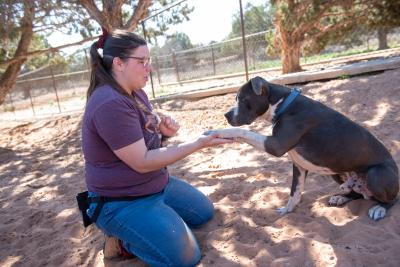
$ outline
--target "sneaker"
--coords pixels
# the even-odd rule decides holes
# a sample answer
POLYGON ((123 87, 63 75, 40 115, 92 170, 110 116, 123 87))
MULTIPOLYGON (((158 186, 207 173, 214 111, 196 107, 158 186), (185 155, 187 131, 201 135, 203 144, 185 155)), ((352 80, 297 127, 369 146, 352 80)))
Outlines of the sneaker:
POLYGON ((120 257, 124 259, 130 259, 135 257, 134 255, 129 252, 123 247, 122 243, 123 242, 115 237, 105 235, 105 240, 103 250, 104 258, 107 259, 114 259, 112 258, 120 257))

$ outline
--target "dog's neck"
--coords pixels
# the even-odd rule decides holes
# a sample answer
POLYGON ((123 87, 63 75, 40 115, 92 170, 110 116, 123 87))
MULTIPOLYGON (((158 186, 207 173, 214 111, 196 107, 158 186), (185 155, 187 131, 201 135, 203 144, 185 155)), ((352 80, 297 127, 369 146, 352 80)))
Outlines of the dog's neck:
POLYGON ((274 104, 270 104, 268 109, 263 115, 259 117, 261 120, 265 120, 271 123, 272 123, 275 116, 275 113, 277 108, 281 103, 284 99, 285 98, 281 98, 274 104))
POLYGON ((280 114, 282 114, 291 103, 298 94, 292 95, 292 90, 284 86, 277 85, 279 86, 271 86, 268 98, 269 106, 267 112, 266 112, 262 115, 262 119, 267 120, 267 121, 275 124, 280 114))

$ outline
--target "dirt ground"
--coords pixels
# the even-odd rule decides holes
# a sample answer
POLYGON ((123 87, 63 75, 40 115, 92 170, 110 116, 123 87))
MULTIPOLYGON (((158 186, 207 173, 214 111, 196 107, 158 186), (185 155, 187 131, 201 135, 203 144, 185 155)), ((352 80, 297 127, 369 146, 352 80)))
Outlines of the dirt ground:
MULTIPOLYGON (((337 185, 329 177, 309 173, 301 203, 293 213, 283 216, 277 215, 276 208, 284 206, 288 198, 292 168, 287 156, 277 158, 256 150, 245 144, 231 144, 219 147, 204 149, 169 167, 170 173, 187 181, 208 195, 215 205, 216 211, 214 219, 203 227, 194 231, 202 250, 201 266, 400 266, 400 204, 396 204, 382 221, 375 222, 368 218, 367 212, 374 202, 367 200, 356 200, 343 207, 328 207, 327 202, 330 195, 337 190, 337 185)), ((80 136, 81 114, 72 115, 16 125, 2 125, 0 131, 0 199, 1 203, 0 230, 0 266, 146 266, 137 259, 126 261, 103 261, 102 249, 103 235, 92 225, 85 230, 81 223, 75 200, 75 194, 85 189, 80 136)), ((338 110, 367 128, 386 145, 399 165, 400 158, 400 68, 373 75, 301 85, 304 94, 338 110)), ((194 138, 205 130, 227 127, 223 114, 234 103, 235 95, 230 94, 191 102, 179 100, 165 102, 155 107, 176 117, 182 126, 178 136, 170 140, 170 145, 194 138)), ((267 123, 259 122, 248 128, 268 134, 271 129, 267 123)))

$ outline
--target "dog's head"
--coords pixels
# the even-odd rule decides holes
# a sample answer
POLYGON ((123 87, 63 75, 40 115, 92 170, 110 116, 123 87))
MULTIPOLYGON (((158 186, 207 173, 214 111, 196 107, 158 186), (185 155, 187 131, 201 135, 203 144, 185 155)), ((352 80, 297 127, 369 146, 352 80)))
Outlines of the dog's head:
POLYGON ((269 106, 268 99, 269 90, 267 81, 260 77, 255 77, 240 87, 236 97, 237 105, 225 114, 225 116, 229 124, 233 126, 240 126, 246 124, 250 124, 258 117, 262 115, 267 111, 269 106))

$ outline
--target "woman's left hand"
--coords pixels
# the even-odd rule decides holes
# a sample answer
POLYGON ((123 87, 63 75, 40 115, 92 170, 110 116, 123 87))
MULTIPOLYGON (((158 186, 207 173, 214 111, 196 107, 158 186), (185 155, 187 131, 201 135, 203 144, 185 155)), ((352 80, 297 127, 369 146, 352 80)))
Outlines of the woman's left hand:
POLYGON ((171 137, 175 135, 176 134, 180 127, 179 123, 175 121, 175 120, 168 116, 162 116, 161 119, 161 121, 159 125, 159 129, 162 135, 163 135, 167 137, 171 137))

